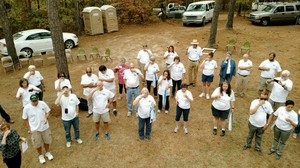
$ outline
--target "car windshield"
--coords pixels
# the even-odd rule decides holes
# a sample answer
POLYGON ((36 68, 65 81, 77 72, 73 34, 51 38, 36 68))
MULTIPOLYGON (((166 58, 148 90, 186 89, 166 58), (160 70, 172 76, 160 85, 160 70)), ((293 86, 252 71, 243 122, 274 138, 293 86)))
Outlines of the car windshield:
POLYGON ((261 11, 269 12, 272 11, 275 7, 276 6, 268 5, 261 11))
POLYGON ((17 33, 13 35, 13 39, 16 40, 23 36, 22 34, 18 33, 17 33))
POLYGON ((206 8, 205 4, 191 4, 190 6, 189 4, 187 11, 205 11, 206 9, 206 8))

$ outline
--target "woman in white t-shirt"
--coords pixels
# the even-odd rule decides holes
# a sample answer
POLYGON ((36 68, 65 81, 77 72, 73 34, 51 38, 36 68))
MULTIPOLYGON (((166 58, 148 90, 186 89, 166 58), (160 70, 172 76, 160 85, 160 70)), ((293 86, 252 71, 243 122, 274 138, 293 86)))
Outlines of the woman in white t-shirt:
POLYGON ((163 106, 165 107, 165 113, 167 114, 169 110, 169 101, 170 89, 172 85, 172 81, 170 77, 170 72, 169 70, 165 70, 163 73, 163 75, 161 75, 158 81, 158 93, 159 97, 158 106, 158 112, 160 112, 161 111, 163 106))
POLYGON ((213 82, 215 70, 217 69, 217 62, 214 60, 213 59, 214 54, 211 51, 208 55, 208 57, 201 63, 200 68, 203 68, 202 77, 202 81, 203 85, 202 88, 202 92, 199 96, 200 98, 206 95, 206 99, 210 99, 209 92, 211 83, 213 82))
POLYGON ((277 117, 274 128, 274 138, 272 146, 268 153, 270 155, 274 153, 277 150, 277 152, 276 160, 279 160, 282 154, 283 149, 285 145, 285 144, 289 137, 292 129, 297 126, 298 122, 298 117, 297 113, 293 110, 294 105, 294 101, 290 100, 287 100, 284 106, 279 107, 273 114, 273 116, 277 117), (278 147, 278 151, 277 149, 277 145, 278 147))
POLYGON ((231 112, 235 111, 234 110, 234 104, 235 98, 233 90, 231 90, 231 88, 230 84, 226 81, 222 83, 221 82, 221 86, 215 89, 211 96, 212 99, 214 99, 211 107, 212 113, 214 117, 214 123, 213 134, 216 135, 217 133, 218 125, 221 125, 222 127, 222 131, 220 135, 220 136, 224 136, 225 134, 225 127, 226 123, 225 121, 228 117, 231 108, 231 112))
POLYGON ((184 66, 180 61, 180 59, 177 55, 174 59, 174 62, 170 65, 167 67, 170 69, 171 73, 171 77, 173 85, 172 86, 172 96, 174 97, 176 89, 176 85, 177 86, 177 90, 179 90, 181 88, 181 84, 184 79, 184 75, 186 71, 184 66))
POLYGON ((69 89, 72 90, 72 87, 69 79, 67 79, 65 73, 61 72, 62 73, 58 73, 57 76, 58 79, 55 81, 54 85, 55 89, 57 92, 57 96, 59 96, 62 90, 63 85, 64 86, 68 86, 69 89))
POLYGON ((42 90, 37 87, 33 85, 29 84, 28 80, 24 78, 21 78, 19 84, 20 87, 19 88, 17 92, 16 97, 17 99, 21 99, 22 97, 22 102, 23 108, 28 104, 30 103, 30 96, 37 93, 42 92, 40 91, 42 90))
POLYGON ((153 88, 155 98, 157 95, 157 82, 158 78, 157 74, 159 71, 159 67, 157 63, 155 63, 155 58, 156 57, 152 56, 151 55, 150 62, 148 62, 145 66, 144 70, 146 71, 145 74, 146 72, 146 77, 145 77, 147 85, 147 89, 148 89, 150 93, 151 91, 151 85, 153 88))
POLYGON ((172 64, 174 62, 174 58, 179 55, 174 51, 174 47, 173 45, 169 45, 171 46, 167 47, 168 49, 165 53, 163 58, 166 59, 166 69, 168 69, 168 66, 172 64))

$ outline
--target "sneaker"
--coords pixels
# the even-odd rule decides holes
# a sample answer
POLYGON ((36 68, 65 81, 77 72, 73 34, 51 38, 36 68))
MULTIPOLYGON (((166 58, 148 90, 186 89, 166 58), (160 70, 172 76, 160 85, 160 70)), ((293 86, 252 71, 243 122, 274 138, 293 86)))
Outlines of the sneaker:
POLYGON ((157 112, 160 113, 162 111, 158 109, 157 112))
POLYGON ((98 140, 99 138, 99 133, 96 133, 94 137, 94 140, 98 140))
POLYGON ((53 160, 53 156, 50 152, 46 152, 45 155, 48 159, 49 160, 53 160))
POLYGON ((280 160, 281 157, 282 156, 277 154, 276 156, 276 160, 280 160))
POLYGON ((203 91, 199 96, 200 98, 206 95, 205 94, 203 91))
POLYGON ((44 164, 46 161, 43 155, 39 155, 39 162, 42 164, 44 164))
POLYGON ((78 144, 82 144, 84 142, 80 139, 78 139, 76 140, 78 144))
POLYGON ((150 141, 150 137, 146 137, 146 140, 149 141, 150 141))
POLYGON ((297 137, 299 135, 295 133, 294 132, 292 137, 296 139, 297 137))
POLYGON ((71 147, 71 142, 67 142, 66 145, 68 148, 71 147))
POLYGON ((127 115, 127 117, 130 117, 131 116, 131 112, 128 112, 127 115))
POLYGON ((113 110, 114 117, 115 116, 119 115, 117 114, 119 113, 115 110, 113 110))
POLYGON ((243 150, 246 150, 252 147, 245 145, 243 146, 243 150))
POLYGON ((216 135, 217 135, 217 129, 214 128, 213 130, 213 134, 216 135))
POLYGON ((108 133, 105 134, 107 140, 110 140, 110 134, 108 133))
POLYGON ((276 152, 272 150, 269 150, 267 154, 270 155, 276 152))
POLYGON ((136 114, 136 118, 140 117, 139 116, 137 112, 136 114))
POLYGON ((187 127, 183 127, 185 135, 186 134, 188 134, 188 128, 187 127))
POLYGON ((165 114, 168 114, 168 111, 165 111, 165 114))
POLYGON ((209 94, 206 94, 206 99, 210 99, 210 98, 209 94))
POLYGON ((94 114, 92 113, 90 113, 85 116, 88 118, 94 114))
POLYGON ((221 136, 225 136, 225 130, 222 130, 221 134, 219 135, 221 136))
POLYGON ((174 130, 175 134, 176 133, 179 131, 179 127, 177 125, 174 130))
POLYGON ((120 96, 118 96, 118 100, 121 100, 123 98, 120 96))

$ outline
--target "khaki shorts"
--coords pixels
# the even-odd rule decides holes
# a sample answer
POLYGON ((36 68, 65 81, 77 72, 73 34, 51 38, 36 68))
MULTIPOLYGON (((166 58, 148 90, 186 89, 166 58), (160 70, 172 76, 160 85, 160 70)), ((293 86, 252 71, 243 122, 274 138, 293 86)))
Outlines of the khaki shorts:
POLYGON ((100 121, 100 117, 101 118, 103 122, 110 122, 110 117, 109 112, 108 112, 101 114, 97 113, 93 113, 93 121, 95 122, 99 122, 100 121))
POLYGON ((52 138, 50 128, 49 128, 44 131, 40 132, 41 131, 33 131, 31 135, 31 137, 34 148, 37 148, 42 147, 43 144, 51 144, 52 142, 52 138))
POLYGON ((114 95, 113 101, 116 101, 116 88, 108 90, 111 91, 113 94, 114 92, 115 97, 114 95))
POLYGON ((272 84, 267 84, 266 81, 270 79, 260 77, 259 86, 259 90, 265 90, 265 89, 269 91, 271 91, 273 84, 271 83, 272 84))

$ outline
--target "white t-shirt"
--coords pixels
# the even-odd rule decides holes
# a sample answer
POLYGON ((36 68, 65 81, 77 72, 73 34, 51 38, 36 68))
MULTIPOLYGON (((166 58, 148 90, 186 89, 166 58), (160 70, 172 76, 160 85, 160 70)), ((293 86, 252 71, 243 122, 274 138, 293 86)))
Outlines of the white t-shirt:
POLYGON ((161 84, 158 86, 158 94, 160 95, 164 95, 164 91, 166 90, 166 96, 169 96, 170 94, 170 87, 174 85, 173 84, 171 79, 169 80, 165 79, 167 80, 163 80, 163 76, 160 76, 159 80, 162 80, 161 84))
MULTIPOLYGON (((215 109, 224 111, 225 110, 229 110, 230 108, 230 102, 235 101, 235 96, 233 90, 231 90, 231 92, 230 96, 225 92, 223 90, 223 93, 220 98, 214 99, 212 103, 212 104, 215 109)), ((211 96, 212 97, 220 94, 220 87, 219 87, 215 89, 211 96)))
POLYGON ((273 82, 273 85, 270 97, 270 99, 274 101, 275 102, 285 103, 286 101, 286 99, 288 95, 289 91, 291 91, 293 86, 293 82, 289 79, 284 80, 280 77, 276 77, 278 78, 274 78, 276 79, 280 81, 281 81, 281 83, 287 87, 287 90, 282 87, 281 85, 276 82, 273 82))
POLYGON ((207 76, 215 75, 214 74, 214 69, 217 69, 217 62, 214 60, 210 60, 212 61, 205 61, 204 63, 203 70, 203 74, 207 76))
POLYGON ((60 100, 60 103, 62 115, 62 120, 67 121, 69 121, 75 118, 76 116, 76 108, 79 104, 80 102, 75 94, 71 94, 67 97, 63 95, 62 96, 60 100), (68 113, 66 115, 65 110, 66 109, 68 109, 68 113))
POLYGON ((166 63, 170 65, 171 64, 174 62, 174 58, 179 55, 174 51, 175 52, 170 52, 166 51, 164 55, 165 56, 169 55, 168 56, 166 60, 166 63))
POLYGON ((115 83, 115 78, 113 70, 109 69, 107 69, 105 74, 102 74, 99 70, 99 79, 104 79, 106 80, 114 78, 112 79, 114 79, 113 82, 109 82, 103 81, 103 84, 104 88, 108 89, 109 90, 115 89, 116 88, 115 83))
POLYGON ((140 102, 139 100, 138 109, 138 113, 139 117, 144 118, 149 118, 150 116, 150 110, 151 106, 153 106, 153 108, 156 103, 154 99, 151 95, 149 95, 145 98, 141 98, 140 102))
POLYGON ((193 97, 191 92, 187 90, 183 93, 182 90, 178 90, 176 94, 175 98, 177 102, 179 107, 183 109, 190 109, 190 102, 184 95, 186 94, 189 98, 193 100, 193 97))
POLYGON ((128 69, 124 71, 124 80, 126 80, 127 87, 138 87, 140 82, 140 78, 138 74, 141 74, 140 70, 136 69, 134 69, 138 72, 132 72, 130 71, 132 70, 128 69))
POLYGON ((238 74, 245 76, 248 76, 250 73, 250 71, 246 70, 241 70, 240 67, 245 66, 253 66, 253 65, 252 61, 248 60, 245 62, 243 59, 239 61, 238 66, 238 74))
POLYGON ((186 71, 184 66, 180 61, 178 64, 174 64, 172 65, 170 70, 171 72, 171 78, 176 81, 181 80, 182 80, 183 76, 183 75, 186 71))
POLYGON ((94 113, 103 114, 109 111, 110 110, 106 107, 108 103, 108 100, 113 98, 115 94, 110 91, 104 88, 102 89, 104 90, 98 91, 100 90, 95 91, 92 97, 93 103, 93 111, 94 113))
POLYGON ((32 89, 36 90, 40 89, 35 86, 30 84, 29 84, 27 88, 25 90, 23 87, 19 87, 18 92, 17 90, 16 98, 20 98, 18 97, 22 96, 22 103, 23 107, 24 107, 31 102, 30 100, 30 96, 37 93, 36 91, 32 91, 32 89))
POLYGON ((137 57, 138 60, 139 58, 140 62, 140 63, 145 64, 146 64, 150 61, 150 57, 152 54, 151 50, 147 50, 149 51, 147 52, 142 49, 142 50, 139 51, 137 57), (149 54, 150 52, 150 56, 149 54))
POLYGON ((187 49, 189 50, 187 51, 189 55, 189 60, 196 61, 198 61, 202 55, 202 51, 201 47, 197 46, 197 48, 193 48, 193 46, 191 46, 187 49))
POLYGON ((49 128, 49 122, 45 123, 44 119, 46 118, 46 113, 48 113, 50 112, 50 108, 49 107, 46 103, 42 101, 38 101, 38 105, 36 106, 34 106, 30 103, 25 106, 23 110, 22 119, 26 120, 27 118, 29 123, 30 129, 32 131, 44 131, 49 128))
POLYGON ((284 106, 282 106, 278 108, 274 113, 275 116, 277 116, 277 118, 275 122, 275 125, 280 129, 285 131, 289 131, 293 129, 293 127, 290 123, 286 121, 287 118, 291 119, 295 124, 298 124, 298 117, 297 113, 293 110, 292 110, 289 112, 286 111, 286 107, 284 106))
POLYGON ((30 72, 25 73, 24 78, 28 79, 29 84, 31 84, 35 86, 37 86, 41 85, 41 80, 42 80, 44 79, 42 75, 41 75, 39 71, 35 71, 35 74, 34 75, 30 75, 30 72), (28 77, 29 75, 29 79, 28 77))
MULTIPOLYGON (((249 121, 253 126, 258 127, 263 127, 267 122, 267 114, 272 114, 273 112, 273 110, 271 105, 268 101, 264 101, 266 102, 260 106, 257 110, 255 114, 251 115, 250 114, 249 121)), ((250 106, 250 110, 255 108, 259 103, 260 99, 256 99, 252 101, 250 106)))
MULTIPOLYGON (((95 86, 98 81, 98 79, 97 75, 93 74, 90 76, 87 75, 87 74, 83 74, 85 75, 82 75, 81 79, 81 83, 79 84, 84 85, 92 83, 93 83, 95 86)), ((83 95, 88 96, 93 89, 94 88, 87 87, 85 88, 83 88, 83 95)))
MULTIPOLYGON (((70 82, 69 79, 65 79, 60 83, 59 90, 58 92, 57 90, 57 95, 58 97, 61 91, 63 86, 68 86, 69 89, 73 88, 72 87, 70 82)), ((59 80, 61 79, 57 79, 55 82, 54 86, 56 89, 59 84, 59 80)))
POLYGON ((262 62, 259 66, 261 68, 268 68, 271 70, 267 71, 261 71, 261 77, 266 78, 274 78, 276 73, 277 72, 281 72, 282 70, 280 64, 275 60, 272 62, 268 60, 266 60, 262 62))
POLYGON ((158 76, 157 78, 157 76, 156 71, 158 70, 159 72, 159 65, 158 67, 157 63, 153 63, 155 64, 149 64, 148 68, 146 72, 146 80, 149 81, 153 81, 154 75, 155 75, 157 81, 158 76))

